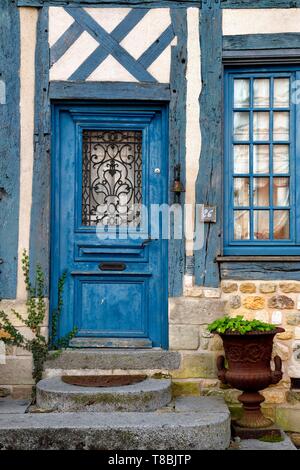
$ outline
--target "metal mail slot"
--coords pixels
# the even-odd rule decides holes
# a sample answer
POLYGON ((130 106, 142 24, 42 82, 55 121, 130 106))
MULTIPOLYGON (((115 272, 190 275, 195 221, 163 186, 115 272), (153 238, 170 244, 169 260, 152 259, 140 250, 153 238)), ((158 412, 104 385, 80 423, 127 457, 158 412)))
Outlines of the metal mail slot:
POLYGON ((124 263, 111 262, 111 263, 106 262, 104 263, 100 263, 99 266, 100 270, 105 271, 124 271, 126 268, 126 264, 124 263))

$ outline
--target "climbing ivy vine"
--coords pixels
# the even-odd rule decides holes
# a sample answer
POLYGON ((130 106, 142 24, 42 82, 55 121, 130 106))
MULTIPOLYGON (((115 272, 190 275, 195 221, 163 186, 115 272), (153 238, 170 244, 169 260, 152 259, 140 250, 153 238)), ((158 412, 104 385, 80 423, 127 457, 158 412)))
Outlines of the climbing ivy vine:
MULTIPOLYGON (((63 292, 67 274, 65 271, 58 281, 58 293, 57 308, 52 312, 49 330, 49 337, 44 336, 41 329, 44 324, 47 308, 45 298, 45 277, 40 265, 36 265, 35 281, 34 286, 30 280, 30 264, 29 257, 25 249, 22 256, 22 269, 26 286, 27 296, 26 306, 27 310, 27 316, 22 315, 14 309, 11 310, 12 315, 23 325, 29 328, 31 334, 27 336, 21 333, 4 311, 0 311, 0 329, 3 333, 0 338, 7 344, 23 348, 32 353, 33 361, 33 371, 32 373, 35 384, 42 379, 43 367, 50 350, 55 350, 59 351, 68 346, 69 342, 77 333, 77 328, 75 328, 65 336, 60 338, 58 336, 58 328, 63 306, 63 292)), ((35 385, 33 388, 33 402, 35 399, 35 385)))

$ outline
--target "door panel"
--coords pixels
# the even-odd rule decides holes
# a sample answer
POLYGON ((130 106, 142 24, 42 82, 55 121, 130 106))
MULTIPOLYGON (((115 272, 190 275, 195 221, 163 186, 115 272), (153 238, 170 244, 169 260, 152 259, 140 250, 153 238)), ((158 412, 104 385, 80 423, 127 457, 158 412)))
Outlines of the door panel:
MULTIPOLYGON (((52 214, 52 258, 51 303, 54 308, 57 301, 57 285, 59 278, 65 270, 68 274, 64 294, 64 305, 60 327, 60 335, 67 334, 75 325, 78 329, 78 337, 87 346, 95 345, 95 338, 104 338, 108 341, 99 341, 96 345, 119 344, 131 346, 142 344, 146 347, 167 347, 167 241, 159 239, 151 240, 151 218, 146 212, 152 204, 162 204, 167 202, 167 113, 165 108, 152 106, 144 107, 59 105, 53 108, 53 143, 52 214)), ((71 345, 84 344, 76 339, 71 345)))

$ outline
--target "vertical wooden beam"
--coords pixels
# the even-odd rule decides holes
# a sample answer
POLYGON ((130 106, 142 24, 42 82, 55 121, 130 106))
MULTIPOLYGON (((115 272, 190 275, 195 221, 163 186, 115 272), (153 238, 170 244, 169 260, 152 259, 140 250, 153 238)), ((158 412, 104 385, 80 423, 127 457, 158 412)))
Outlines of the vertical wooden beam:
POLYGON ((18 237, 19 196, 20 162, 20 81, 19 77, 20 59, 20 32, 19 13, 15 3, 10 0, 1 0, 0 11, 0 79, 2 83, 2 92, 0 108, 0 156, 0 256, 1 260, 0 271, 0 298, 10 299, 16 297, 17 271, 18 237))
MULTIPOLYGON (((169 190, 171 190, 174 180, 174 166, 180 162, 181 168, 181 179, 185 185, 185 146, 186 124, 186 74, 187 52, 187 14, 186 9, 179 9, 173 8, 171 12, 172 23, 177 40, 177 46, 172 48, 171 71, 170 87, 171 97, 169 112, 169 121, 170 125, 169 130, 169 156, 170 160, 169 171, 169 190)), ((169 296, 179 296, 182 294, 185 259, 185 241, 183 236, 181 240, 173 239, 169 240, 169 296)), ((174 194, 170 192, 169 204, 174 204, 174 194)), ((181 204, 184 204, 184 198, 182 194, 181 204)), ((174 228, 171 224, 171 234, 174 228)))
POLYGON ((50 255, 49 251, 50 233, 50 127, 51 129, 50 116, 49 83, 49 57, 48 34, 48 7, 42 7, 39 12, 37 28, 37 40, 35 60, 35 110, 34 133, 35 143, 32 194, 31 225, 30 232, 30 257, 33 270, 38 262, 41 264, 43 270, 46 275, 46 281, 49 282, 49 263, 50 255))
POLYGON ((200 26, 201 59, 202 81, 202 92, 200 98, 200 120, 202 143, 199 171, 196 184, 196 200, 197 204, 217 205, 217 224, 205 224, 204 244, 203 249, 195 252, 195 280, 197 285, 204 285, 214 287, 219 285, 219 267, 215 260, 216 256, 221 253, 222 235, 222 16, 220 6, 220 0, 207 0, 203 3, 200 26))

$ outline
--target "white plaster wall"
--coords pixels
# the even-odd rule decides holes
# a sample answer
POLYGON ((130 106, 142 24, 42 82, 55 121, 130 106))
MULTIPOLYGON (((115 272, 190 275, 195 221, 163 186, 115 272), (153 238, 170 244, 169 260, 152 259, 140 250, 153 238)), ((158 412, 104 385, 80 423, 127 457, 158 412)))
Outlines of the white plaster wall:
POLYGON ((223 35, 229 35, 258 34, 300 32, 300 8, 292 8, 290 9, 222 9, 223 35))
MULTIPOLYGON (((151 8, 146 14, 119 44, 137 61, 142 55, 159 37, 171 23, 170 8, 151 8)), ((93 52, 99 46, 99 42, 94 39, 88 32, 83 32, 59 60, 50 67, 50 80, 68 80, 75 71, 93 52)), ((139 81, 129 72, 113 56, 109 55, 89 76, 86 81, 103 81, 134 82, 139 81)), ((86 12, 103 28, 109 33, 122 21, 131 10, 130 8, 85 8, 86 12)), ((49 46, 53 46, 75 20, 61 7, 49 7, 49 46)), ((169 83, 171 63, 171 47, 177 44, 176 36, 172 42, 148 68, 149 73, 160 83, 169 83)))
POLYGON ((200 12, 198 8, 191 7, 187 11, 187 28, 188 32, 187 41, 187 69, 186 73, 187 87, 186 120, 186 204, 191 205, 190 217, 191 223, 187 224, 186 243, 186 254, 189 256, 193 254, 193 243, 194 219, 195 195, 195 187, 199 166, 199 160, 201 148, 200 115, 199 97, 201 92, 201 65, 199 35, 199 16, 200 12))
POLYGON ((32 200, 33 157, 34 153, 34 117, 35 73, 35 58, 36 30, 38 15, 38 8, 19 8, 20 12, 21 57, 20 60, 20 193, 19 216, 18 264, 18 271, 17 294, 17 299, 26 299, 26 291, 23 278, 21 261, 23 249, 29 250, 30 226, 30 220, 32 200))

